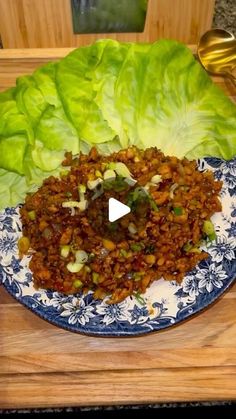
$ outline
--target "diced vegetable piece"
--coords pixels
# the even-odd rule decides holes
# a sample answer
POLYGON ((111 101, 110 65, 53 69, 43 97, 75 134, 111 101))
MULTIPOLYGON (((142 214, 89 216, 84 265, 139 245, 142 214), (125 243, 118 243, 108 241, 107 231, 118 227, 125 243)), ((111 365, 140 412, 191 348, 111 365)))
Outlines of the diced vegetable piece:
POLYGON ((174 191, 177 189, 179 185, 176 183, 174 183, 170 188, 170 195, 169 195, 172 200, 174 197, 174 191))
POLYGON ((129 232, 132 234, 136 234, 137 233, 137 229, 134 223, 129 223, 128 228, 129 232))
POLYGON ((61 248, 60 253, 63 258, 67 258, 70 252, 70 246, 68 245, 63 245, 61 248))
POLYGON ((76 261, 77 263, 81 263, 83 264, 87 262, 88 260, 88 256, 87 252, 86 252, 83 250, 79 250, 77 251, 76 251, 75 255, 76 261))
POLYGON ((149 254, 151 255, 146 255, 145 258, 146 263, 150 264, 148 265, 152 265, 156 262, 156 258, 155 255, 149 254))
POLYGON ((127 189, 127 184, 124 179, 123 177, 118 176, 114 179, 108 179, 104 180, 103 185, 104 190, 113 190, 117 192, 123 191, 123 190, 127 189))
POLYGON ((87 185, 88 189, 93 190, 101 183, 104 181, 100 178, 98 178, 94 180, 88 180, 87 185))
POLYGON ((161 182, 162 180, 162 176, 158 174, 156 175, 155 175, 151 178, 151 182, 155 184, 157 184, 161 182))
POLYGON ((86 186, 82 184, 80 184, 79 183, 78 188, 79 193, 81 193, 85 194, 86 192, 86 186))
POLYGON ((143 246, 141 244, 137 243, 132 243, 131 242, 130 247, 132 251, 137 252, 141 250, 142 250, 143 246))
POLYGON ((103 246, 108 250, 111 251, 115 250, 116 246, 116 244, 112 241, 108 239, 103 239, 102 242, 103 242, 103 246))
POLYGON ((18 247, 20 255, 28 254, 27 253, 30 247, 30 241, 28 237, 24 236, 22 236, 18 241, 18 247))
POLYGON ((208 235, 209 240, 212 241, 216 240, 217 237, 215 232, 213 233, 208 235))
POLYGON ((194 247, 190 249, 189 252, 190 253, 201 253, 201 250, 199 248, 195 247, 194 247))
POLYGON ((137 182, 135 179, 131 178, 128 178, 128 177, 124 179, 126 183, 130 186, 134 186, 137 182))
POLYGON ((92 197, 90 198, 93 200, 94 200, 101 196, 103 193, 103 191, 104 193, 103 188, 101 184, 99 185, 101 186, 96 188, 94 193, 92 197))
POLYGON ((133 276, 134 277, 134 281, 137 282, 141 280, 142 279, 142 275, 138 272, 135 272, 133 276))
POLYGON ((75 207, 79 208, 80 206, 80 202, 76 201, 66 201, 62 203, 62 207, 65 208, 77 208, 75 207))
POLYGON ((156 250, 156 246, 153 244, 152 243, 148 244, 145 248, 145 254, 151 254, 156 250))
POLYGON ((145 305, 145 302, 144 298, 140 295, 141 294, 137 292, 133 294, 135 295, 134 296, 136 299, 140 304, 141 305, 145 305))
POLYGON ((186 252, 189 252, 192 248, 193 247, 192 244, 190 244, 189 242, 187 243, 183 246, 183 250, 186 252))
POLYGON ((128 253, 125 249, 120 249, 120 256, 125 257, 127 257, 128 253))
POLYGON ((150 206, 153 211, 159 211, 159 209, 155 201, 151 198, 150 197, 149 203, 150 201, 150 206))
POLYGON ((108 166, 110 170, 115 170, 115 171, 118 175, 126 178, 126 177, 130 178, 132 177, 130 172, 128 168, 124 163, 120 162, 110 162, 108 166))
POLYGON ((67 268, 69 272, 73 273, 77 273, 82 269, 84 265, 80 263, 74 262, 75 263, 71 262, 70 262, 67 264, 67 268))
POLYGON ((34 221, 36 218, 36 212, 33 210, 28 212, 28 216, 31 221, 34 221))
POLYGON ((78 209, 79 207, 80 211, 84 211, 87 209, 88 205, 88 202, 86 198, 84 201, 79 202, 78 209))
POLYGON ((69 170, 64 170, 60 171, 60 177, 65 177, 69 174, 69 170))
POLYGON ((93 272, 92 275, 92 277, 93 283, 98 284, 99 282, 99 274, 97 272, 93 272))
POLYGON ((174 207, 173 210, 174 214, 178 216, 181 216, 183 213, 183 209, 180 207, 174 207))
POLYGON ((113 179, 115 179, 116 178, 116 174, 114 170, 109 169, 105 171, 103 176, 104 180, 113 179))
POLYGON ((215 231, 213 223, 209 220, 205 220, 203 224, 203 228, 202 229, 205 234, 209 237, 211 235, 215 234, 215 231))
POLYGON ((103 177, 102 176, 102 173, 98 170, 95 171, 95 176, 99 178, 103 177))
POLYGON ((73 282, 73 286, 76 288, 81 288, 83 285, 82 281, 78 279, 73 282))

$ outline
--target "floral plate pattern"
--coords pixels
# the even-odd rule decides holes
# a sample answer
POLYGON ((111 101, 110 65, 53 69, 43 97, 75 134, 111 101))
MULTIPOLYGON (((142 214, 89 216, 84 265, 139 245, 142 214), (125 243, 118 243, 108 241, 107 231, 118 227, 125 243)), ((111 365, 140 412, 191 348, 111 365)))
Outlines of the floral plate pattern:
POLYGON ((233 282, 236 276, 236 158, 226 161, 216 158, 206 158, 198 161, 199 170, 210 169, 214 171, 215 178, 223 181, 221 196, 223 211, 214 215, 212 219, 217 235, 217 240, 204 248, 211 255, 183 278, 182 285, 162 280, 156 281, 141 298, 129 297, 119 304, 107 305, 105 300, 94 300, 92 291, 85 295, 78 294, 66 296, 57 292, 42 290, 36 290, 33 285, 32 275, 28 267, 30 257, 18 258, 17 241, 21 234, 21 224, 19 214, 19 208, 7 208, 0 213, 0 280, 11 295, 36 314, 53 324, 71 331, 100 336, 134 336, 160 330, 176 324, 195 314, 215 301, 233 282))

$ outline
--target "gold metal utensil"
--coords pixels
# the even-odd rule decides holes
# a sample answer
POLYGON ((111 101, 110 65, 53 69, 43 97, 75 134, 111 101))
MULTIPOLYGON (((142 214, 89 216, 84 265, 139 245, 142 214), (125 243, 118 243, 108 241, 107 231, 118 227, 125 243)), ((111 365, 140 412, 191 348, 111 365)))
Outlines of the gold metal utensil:
POLYGON ((213 74, 218 74, 230 78, 232 82, 236 85, 236 39, 233 34, 225 30, 221 29, 213 29, 206 32, 200 39, 197 49, 198 56, 200 61, 204 67, 207 71, 213 74))

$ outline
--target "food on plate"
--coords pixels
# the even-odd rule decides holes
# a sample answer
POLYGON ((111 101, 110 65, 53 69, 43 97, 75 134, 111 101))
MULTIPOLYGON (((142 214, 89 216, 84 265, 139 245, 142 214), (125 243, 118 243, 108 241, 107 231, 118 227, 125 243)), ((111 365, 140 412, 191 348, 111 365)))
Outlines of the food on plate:
POLYGON ((230 159, 236 154, 236 107, 214 83, 186 46, 178 42, 169 40, 161 40, 152 44, 122 43, 105 38, 89 46, 77 49, 58 62, 49 63, 36 70, 33 74, 18 78, 16 86, 0 94, 0 207, 14 206, 24 200, 27 192, 35 191, 48 176, 59 174, 63 157, 66 151, 75 154, 81 151, 86 153, 95 145, 101 153, 108 154, 134 145, 143 149, 154 146, 166 154, 193 159, 205 156, 212 156, 230 159))
POLYGON ((153 281, 160 279, 181 281, 186 273, 195 267, 198 262, 208 257, 207 253, 200 248, 204 240, 212 240, 216 238, 214 228, 210 218, 215 212, 221 211, 221 204, 218 197, 222 185, 220 181, 215 180, 212 171, 199 172, 195 161, 166 156, 155 147, 142 150, 134 146, 106 156, 98 153, 97 149, 93 147, 88 154, 81 153, 73 158, 71 153, 66 153, 60 177, 49 177, 35 193, 28 195, 20 211, 23 227, 23 234, 18 243, 20 255, 31 254, 29 266, 32 272, 35 286, 62 292, 67 294, 90 290, 94 291, 94 297, 99 299, 109 296, 107 303, 116 303, 131 295, 138 296, 146 291, 153 281), (108 200, 113 197, 131 208, 130 213, 114 222, 108 221, 108 200))

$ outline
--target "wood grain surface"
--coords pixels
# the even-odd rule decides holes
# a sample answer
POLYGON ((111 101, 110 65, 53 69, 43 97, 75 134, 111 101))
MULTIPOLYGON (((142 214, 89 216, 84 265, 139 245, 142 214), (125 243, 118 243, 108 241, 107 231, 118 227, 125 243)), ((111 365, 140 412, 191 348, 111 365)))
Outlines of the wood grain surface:
MULTIPOLYGON (((107 37, 107 34, 95 34, 77 35, 73 33, 70 0, 0 0, 0 33, 4 48, 26 48, 59 47, 74 47, 88 44, 99 38, 107 37)), ((188 43, 196 43, 200 36, 211 27, 214 8, 215 0, 149 0, 145 27, 143 33, 131 33, 109 34, 109 37, 115 39, 122 41, 152 42, 159 38, 165 37, 172 38, 188 43)))
MULTIPOLYGON (((103 405, 148 403, 185 401, 236 400, 236 284, 213 305, 203 312, 178 326, 141 337, 131 338, 100 338, 71 333, 58 328, 42 320, 18 303, 0 285, 0 407, 4 408, 103 405)), ((17 76, 31 72, 42 63, 59 58, 66 54, 69 50, 36 50, 0 51, 0 91, 14 85, 17 76)), ((232 98, 235 94, 235 89, 221 78, 215 78, 215 82, 232 98)))

